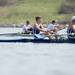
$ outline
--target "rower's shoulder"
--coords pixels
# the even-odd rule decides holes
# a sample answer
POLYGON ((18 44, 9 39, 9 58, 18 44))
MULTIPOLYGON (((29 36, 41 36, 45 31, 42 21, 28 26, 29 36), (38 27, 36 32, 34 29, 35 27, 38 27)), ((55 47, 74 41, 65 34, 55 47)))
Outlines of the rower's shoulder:
POLYGON ((37 22, 36 24, 35 22, 34 26, 38 26, 37 22))

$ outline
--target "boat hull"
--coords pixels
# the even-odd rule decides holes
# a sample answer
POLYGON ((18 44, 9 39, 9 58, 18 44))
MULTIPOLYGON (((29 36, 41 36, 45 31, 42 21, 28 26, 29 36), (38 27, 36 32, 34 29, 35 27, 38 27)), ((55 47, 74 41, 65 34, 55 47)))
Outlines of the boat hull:
POLYGON ((52 40, 51 38, 51 40, 47 39, 13 39, 9 40, 0 40, 0 42, 6 42, 17 43, 15 42, 24 43, 30 42, 35 43, 75 43, 75 39, 65 39, 67 40, 61 39, 63 40, 59 39, 60 40, 56 39, 52 40))

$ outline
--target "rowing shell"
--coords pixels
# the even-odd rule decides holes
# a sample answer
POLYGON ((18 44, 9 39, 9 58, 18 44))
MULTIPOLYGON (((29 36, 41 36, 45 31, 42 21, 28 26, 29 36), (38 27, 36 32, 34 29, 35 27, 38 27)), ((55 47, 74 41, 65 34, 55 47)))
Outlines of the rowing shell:
MULTIPOLYGON (((25 43, 29 42, 36 43, 75 43, 75 38, 70 39, 66 38, 65 39, 63 38, 57 39, 59 38, 51 39, 48 38, 49 36, 48 34, 47 38, 44 39, 34 39, 33 35, 32 34, 28 34, 14 33, 7 33, 5 34, 0 34, 0 42, 20 42, 25 43)), ((64 34, 60 35, 54 35, 60 37, 62 36, 69 35, 74 35, 72 34, 64 34)))
POLYGON ((75 43, 75 39, 71 39, 70 41, 70 39, 62 40, 55 40, 51 39, 53 40, 43 39, 17 39, 5 40, 7 39, 3 40, 1 38, 0 42, 6 42, 17 43, 15 42, 24 43, 30 42, 35 43, 75 43))

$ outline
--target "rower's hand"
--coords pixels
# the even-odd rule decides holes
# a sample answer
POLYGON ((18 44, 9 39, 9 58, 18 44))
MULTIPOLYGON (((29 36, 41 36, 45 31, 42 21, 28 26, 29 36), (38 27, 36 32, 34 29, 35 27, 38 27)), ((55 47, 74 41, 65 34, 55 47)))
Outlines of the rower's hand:
POLYGON ((48 32, 51 34, 55 34, 57 32, 51 31, 48 32))
POLYGON ((45 33, 48 33, 48 31, 45 31, 45 33))

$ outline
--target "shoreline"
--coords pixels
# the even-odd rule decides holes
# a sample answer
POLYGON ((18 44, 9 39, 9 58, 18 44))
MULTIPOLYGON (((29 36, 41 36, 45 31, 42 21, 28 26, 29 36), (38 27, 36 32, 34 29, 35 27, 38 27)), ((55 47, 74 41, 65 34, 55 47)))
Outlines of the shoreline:
MULTIPOLYGON (((7 28, 13 27, 11 28, 17 27, 15 28, 20 28, 25 24, 23 23, 19 24, 0 24, 0 27, 5 27, 3 28, 9 27, 7 28)), ((71 23, 68 21, 58 21, 57 23, 61 25, 61 24, 65 25, 71 23)), ((47 26, 45 25, 49 23, 43 23, 44 26, 47 26)))

